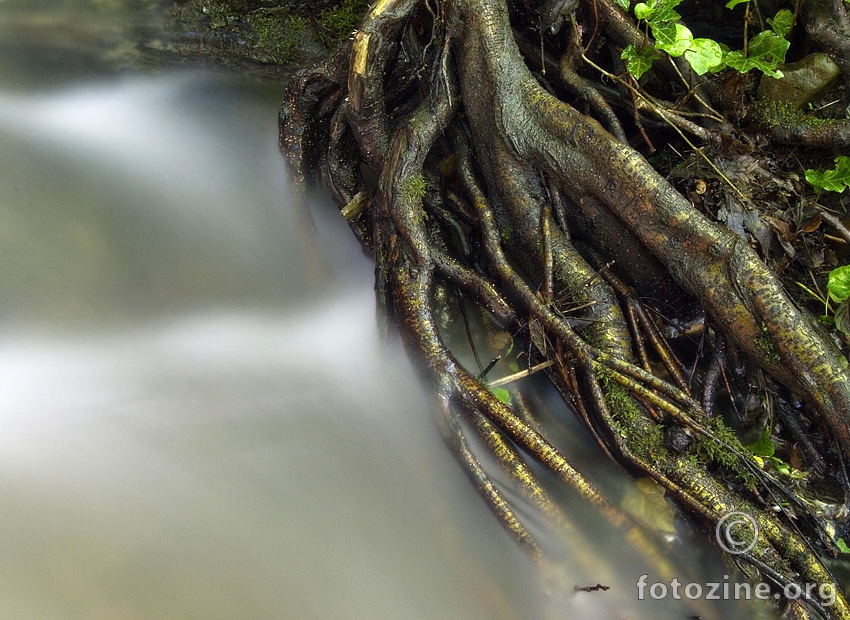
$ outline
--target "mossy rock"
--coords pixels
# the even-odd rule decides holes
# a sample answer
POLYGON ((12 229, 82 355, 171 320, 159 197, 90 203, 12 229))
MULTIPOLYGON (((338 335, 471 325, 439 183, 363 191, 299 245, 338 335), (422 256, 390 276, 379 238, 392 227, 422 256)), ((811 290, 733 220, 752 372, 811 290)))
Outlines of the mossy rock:
POLYGON ((840 73, 839 66, 825 53, 813 53, 794 63, 784 64, 779 67, 783 74, 783 78, 777 79, 766 75, 762 77, 757 93, 759 99, 789 106, 792 109, 799 109, 811 102, 816 100, 826 92, 840 73))

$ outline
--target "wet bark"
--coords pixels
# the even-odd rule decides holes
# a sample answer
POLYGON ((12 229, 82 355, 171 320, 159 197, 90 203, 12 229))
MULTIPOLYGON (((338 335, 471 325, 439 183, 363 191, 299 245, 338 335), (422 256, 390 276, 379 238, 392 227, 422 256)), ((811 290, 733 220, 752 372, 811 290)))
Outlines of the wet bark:
MULTIPOLYGON (((732 511, 751 515, 760 532, 751 549, 737 557, 780 588, 787 583, 831 583, 839 592, 835 600, 786 601, 790 614, 850 619, 850 608, 821 558, 837 553, 832 532, 846 523, 814 514, 791 483, 781 479, 708 409, 721 374, 727 382, 734 358, 766 387, 764 399, 803 397, 802 417, 814 425, 781 424, 788 438, 820 428, 817 457, 804 465, 814 477, 823 462, 841 472, 850 442, 850 382, 841 350, 786 294, 779 279, 743 238, 697 211, 624 137, 601 99, 586 96, 592 81, 572 79, 619 138, 576 108, 550 81, 532 72, 517 26, 532 12, 531 3, 510 9, 502 0, 455 0, 435 6, 413 0, 381 0, 371 7, 353 36, 329 62, 297 74, 287 90, 281 114, 281 145, 297 180, 323 179, 358 238, 375 258, 378 297, 434 387, 446 439, 484 499, 531 556, 546 563, 546 550, 535 540, 470 448, 467 437, 476 433, 515 482, 520 494, 557 522, 558 510, 523 460, 533 457, 613 523, 632 533, 627 537, 660 563, 664 544, 605 499, 560 452, 522 403, 522 388, 515 387, 511 399, 500 398, 479 374, 462 363, 450 344, 452 331, 436 318, 469 303, 487 330, 510 332, 523 346, 523 365, 542 369, 609 455, 635 474, 656 479, 681 508, 710 532, 732 511), (698 305, 706 313, 704 336, 717 343, 710 371, 683 371, 640 298, 648 290, 689 311, 698 305), (609 270, 612 253, 620 263, 609 270), (457 294, 443 295, 447 283, 457 294), (577 229, 587 237, 576 244, 577 229)), ((587 2, 570 19, 594 34, 603 28, 613 41, 637 37, 634 23, 614 3, 587 2)), ((601 88, 618 107, 625 99, 601 88)), ((695 124, 679 115, 677 128, 695 124)))

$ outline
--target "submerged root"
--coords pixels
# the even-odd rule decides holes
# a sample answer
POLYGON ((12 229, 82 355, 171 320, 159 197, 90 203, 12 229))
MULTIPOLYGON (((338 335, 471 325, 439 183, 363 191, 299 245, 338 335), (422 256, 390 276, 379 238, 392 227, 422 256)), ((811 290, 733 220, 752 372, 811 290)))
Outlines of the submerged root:
MULTIPOLYGON (((434 4, 409 0, 382 0, 373 6, 352 40, 321 68, 301 73, 290 84, 281 114, 281 144, 299 180, 321 176, 358 238, 375 257, 377 295, 436 390, 444 436, 485 501, 530 556, 545 564, 547 554, 473 451, 470 436, 500 465, 520 495, 561 531, 571 528, 526 461, 533 458, 596 509, 652 560, 662 575, 671 573, 663 541, 612 504, 577 470, 516 401, 502 397, 458 360, 440 316, 457 304, 471 304, 489 329, 513 334, 523 350, 523 364, 544 371, 608 455, 636 475, 650 477, 665 488, 669 497, 710 534, 731 511, 750 515, 759 528, 751 549, 735 557, 780 593, 786 584, 831 583, 836 598, 788 602, 797 617, 850 618, 850 607, 821 558, 835 553, 835 523, 810 510, 811 502, 744 445, 711 409, 727 357, 718 352, 715 363, 686 368, 670 347, 649 307, 641 299, 640 284, 651 280, 690 307, 700 304, 721 341, 747 359, 751 373, 759 373, 787 398, 798 394, 826 437, 807 447, 811 466, 841 462, 850 445, 850 381, 839 351, 787 297, 778 281, 747 244, 697 211, 629 145, 610 105, 565 62, 561 78, 597 109, 618 137, 545 90, 528 69, 516 43, 507 6, 499 0, 456 0, 434 4), (575 221, 581 228, 619 233, 630 252, 614 266, 630 284, 606 270, 611 247, 583 248, 569 231, 575 221), (460 297, 439 297, 441 283, 452 283, 460 297)), ((598 17, 615 38, 629 27, 616 9, 600 1, 598 17)), ((803 427, 788 425, 790 434, 805 434, 803 427)))

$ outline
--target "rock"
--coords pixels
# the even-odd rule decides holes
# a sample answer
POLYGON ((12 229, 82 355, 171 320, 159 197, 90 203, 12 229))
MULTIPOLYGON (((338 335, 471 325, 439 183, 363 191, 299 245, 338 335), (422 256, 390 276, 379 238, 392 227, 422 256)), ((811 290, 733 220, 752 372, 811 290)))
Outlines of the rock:
POLYGON ((779 68, 785 76, 780 79, 773 78, 766 75, 762 77, 757 93, 760 100, 770 100, 779 103, 789 103, 794 109, 798 109, 820 97, 829 87, 840 71, 838 65, 825 53, 813 53, 795 63, 783 64, 779 68))

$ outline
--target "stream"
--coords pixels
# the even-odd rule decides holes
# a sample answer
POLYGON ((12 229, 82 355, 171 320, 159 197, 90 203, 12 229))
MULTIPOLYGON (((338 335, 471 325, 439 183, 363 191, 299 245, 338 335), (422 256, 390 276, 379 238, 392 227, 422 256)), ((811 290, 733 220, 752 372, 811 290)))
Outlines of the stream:
MULTIPOLYGON (((382 339, 376 322, 372 265, 325 197, 316 197, 309 211, 296 206, 277 145, 276 113, 282 89, 201 70, 113 70, 92 63, 91 48, 68 44, 64 36, 98 46, 79 32, 114 34, 131 15, 109 1, 83 21, 69 2, 0 2, 0 454, 0 618, 13 620, 318 619, 685 618, 686 610, 675 600, 638 600, 637 578, 649 571, 617 531, 606 529, 588 509, 577 505, 572 516, 585 522, 553 573, 541 576, 485 507, 441 441, 430 400, 396 338, 382 339), (611 590, 552 595, 561 586, 606 584, 611 590), (581 571, 568 555, 589 553, 598 565, 581 571)), ((626 479, 601 456, 574 422, 567 421, 562 433, 602 486, 622 489, 626 479)), ((723 579, 723 569, 712 563, 694 572, 702 582, 723 579)), ((725 618, 749 617, 741 606, 726 605, 725 618)), ((682 543, 682 557, 706 557, 682 543)))

